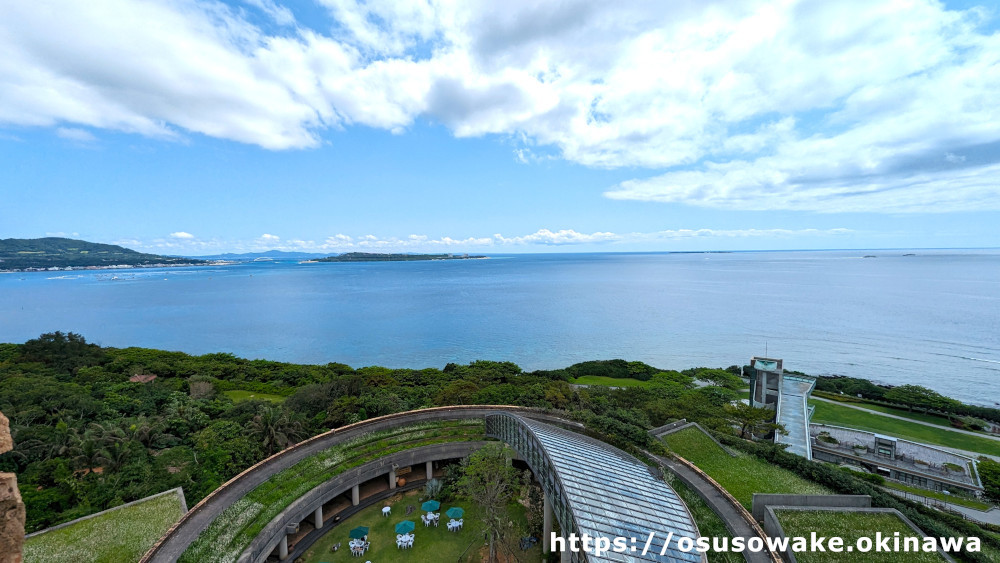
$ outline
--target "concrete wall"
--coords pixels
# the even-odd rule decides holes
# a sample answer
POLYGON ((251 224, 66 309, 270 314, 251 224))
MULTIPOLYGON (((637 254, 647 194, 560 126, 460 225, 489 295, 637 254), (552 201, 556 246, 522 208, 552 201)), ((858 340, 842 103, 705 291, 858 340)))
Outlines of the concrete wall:
POLYGON ((682 419, 675 421, 653 429, 648 432, 655 437, 659 437, 670 432, 672 430, 679 428, 688 424, 687 419, 682 419))
POLYGON ((754 519, 759 522, 764 521, 767 506, 797 506, 843 508, 871 508, 871 497, 867 495, 807 495, 785 494, 766 494, 754 493, 752 499, 752 514, 754 519))

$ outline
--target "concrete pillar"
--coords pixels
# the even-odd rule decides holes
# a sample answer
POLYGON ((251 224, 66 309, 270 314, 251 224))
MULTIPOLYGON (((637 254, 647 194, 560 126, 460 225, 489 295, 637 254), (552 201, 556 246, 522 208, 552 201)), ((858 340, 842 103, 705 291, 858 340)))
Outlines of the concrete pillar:
POLYGON ((542 554, 548 554, 551 550, 550 542, 552 530, 552 522, 553 516, 552 507, 548 495, 543 495, 544 500, 543 505, 543 538, 542 554))
POLYGON ((572 553, 567 544, 566 548, 561 553, 561 563, 571 563, 572 553))
POLYGON ((352 488, 352 506, 358 506, 360 501, 359 496, 359 485, 354 485, 352 488))
POLYGON ((287 559, 289 554, 288 549, 288 543, 287 534, 281 538, 279 545, 279 560, 283 560, 287 559))
POLYGON ((433 462, 431 461, 427 461, 426 464, 426 479, 429 480, 433 479, 433 462))
POLYGON ((315 510, 314 515, 314 528, 319 529, 323 527, 324 518, 323 514, 323 510, 322 505, 315 510))
POLYGON ((395 468, 390 470, 388 477, 389 483, 389 489, 391 490, 396 488, 396 475, 395 468))

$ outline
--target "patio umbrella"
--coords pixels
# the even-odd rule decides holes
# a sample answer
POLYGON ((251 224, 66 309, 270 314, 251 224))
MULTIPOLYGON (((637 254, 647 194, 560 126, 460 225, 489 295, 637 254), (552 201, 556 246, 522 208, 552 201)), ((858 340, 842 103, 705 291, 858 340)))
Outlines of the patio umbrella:
POLYGON ((458 519, 463 517, 464 513, 464 509, 457 507, 452 507, 447 510, 446 515, 450 518, 458 519))
POLYGON ((402 521, 395 526, 395 532, 398 534, 406 534, 415 531, 415 523, 412 521, 406 520, 402 521))
POLYGON ((440 508, 440 502, 435 500, 428 500, 421 505, 422 510, 432 512, 440 508))
POLYGON ((359 527, 352 529, 349 534, 349 537, 353 539, 360 539, 368 535, 369 531, 369 528, 364 526, 359 526, 359 527))

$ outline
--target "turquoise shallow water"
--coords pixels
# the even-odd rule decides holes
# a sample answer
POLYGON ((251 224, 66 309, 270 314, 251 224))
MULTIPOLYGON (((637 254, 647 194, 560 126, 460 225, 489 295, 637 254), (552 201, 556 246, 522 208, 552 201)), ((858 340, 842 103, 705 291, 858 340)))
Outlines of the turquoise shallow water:
POLYGON ((786 368, 817 374, 845 374, 896 384, 922 384, 967 401, 990 404, 1000 400, 1000 251, 830 251, 710 254, 578 254, 495 256, 485 260, 348 264, 253 263, 197 268, 0 274, 0 341, 20 342, 54 330, 73 331, 103 345, 151 347, 197 353, 224 351, 247 357, 309 363, 342 362, 353 366, 432 367, 478 359, 512 360, 526 369, 556 368, 589 359, 620 358, 645 361, 662 368, 743 364, 754 354, 784 357, 786 368))

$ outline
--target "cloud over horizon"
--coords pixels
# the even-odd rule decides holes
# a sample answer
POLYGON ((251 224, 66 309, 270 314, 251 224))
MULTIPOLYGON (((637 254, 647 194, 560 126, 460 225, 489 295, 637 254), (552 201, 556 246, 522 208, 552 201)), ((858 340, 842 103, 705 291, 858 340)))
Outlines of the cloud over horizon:
POLYGON ((368 252, 413 252, 436 251, 444 252, 489 251, 498 252, 545 247, 567 247, 593 245, 604 245, 613 252, 615 245, 702 239, 788 239, 795 237, 818 238, 833 238, 853 234, 853 230, 844 228, 822 229, 809 228, 805 229, 670 229, 661 231, 620 233, 606 232, 581 233, 572 229, 551 230, 542 229, 526 235, 508 236, 498 233, 491 236, 440 237, 412 234, 405 237, 385 237, 374 235, 351 236, 340 233, 316 241, 297 238, 282 238, 276 235, 266 234, 253 240, 233 240, 214 237, 203 239, 187 233, 171 233, 168 237, 149 240, 119 239, 111 243, 139 250, 170 254, 190 253, 203 255, 268 251, 274 250, 317 253, 368 252))
MULTIPOLYGON (((89 129, 106 129, 171 140, 199 134, 277 150, 312 149, 344 128, 363 126, 403 133, 422 117, 446 125, 456 137, 502 136, 513 140, 517 157, 530 166, 536 156, 553 156, 588 167, 635 169, 634 178, 607 188, 607 198, 729 209, 784 209, 815 212, 950 212, 1000 209, 1000 103, 1000 33, 996 33, 996 8, 949 9, 933 0, 823 2, 742 0, 732 2, 614 3, 580 0, 559 3, 422 1, 391 3, 318 0, 336 26, 310 26, 276 0, 247 0, 237 5, 191 0, 98 0, 76 3, 39 0, 5 5, 0 20, 0 125, 56 128, 57 135, 82 143, 96 139, 89 129)), ((576 236, 556 230, 538 240, 558 241, 576 236)))

